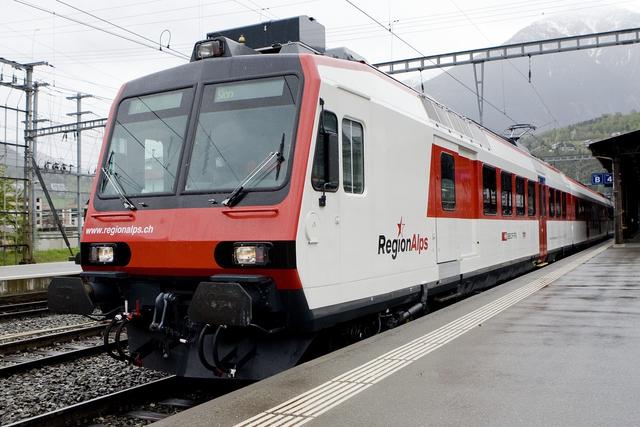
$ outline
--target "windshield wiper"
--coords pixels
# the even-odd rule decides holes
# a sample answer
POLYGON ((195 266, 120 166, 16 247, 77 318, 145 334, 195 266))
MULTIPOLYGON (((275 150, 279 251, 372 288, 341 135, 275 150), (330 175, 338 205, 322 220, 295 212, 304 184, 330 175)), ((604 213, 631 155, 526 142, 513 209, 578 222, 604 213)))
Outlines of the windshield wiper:
POLYGON ((280 166, 284 159, 283 153, 284 147, 284 141, 285 135, 283 133, 279 149, 279 151, 269 153, 265 159, 252 171, 247 175, 222 203, 224 206, 231 207, 237 203, 246 193, 245 187, 264 171, 269 172, 275 167, 277 167, 277 171, 276 180, 280 170, 280 166))
MULTIPOLYGON (((136 208, 132 201, 127 197, 123 188, 116 174, 113 174, 103 167, 101 169, 108 182, 113 186, 123 204, 124 207, 130 210, 136 210, 136 208)), ((107 163, 111 164, 111 158, 113 154, 113 150, 110 155, 109 159, 107 163)))

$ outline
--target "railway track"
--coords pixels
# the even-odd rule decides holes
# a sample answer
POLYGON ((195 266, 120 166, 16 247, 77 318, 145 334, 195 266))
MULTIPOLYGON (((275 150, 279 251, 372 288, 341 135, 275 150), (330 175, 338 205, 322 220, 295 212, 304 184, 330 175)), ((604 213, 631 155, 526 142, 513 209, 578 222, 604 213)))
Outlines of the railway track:
MULTIPOLYGON (((3 361, 13 363, 12 364, 0 367, 0 378, 4 378, 19 373, 42 367, 97 355, 105 351, 105 345, 101 342, 88 344, 74 343, 67 344, 56 348, 42 351, 38 350, 31 352, 26 356, 22 354, 4 356, 3 361), (33 358, 34 352, 38 356, 33 358)), ((126 340, 122 340, 123 344, 126 344, 126 340)), ((112 343, 109 347, 114 347, 112 343)))
POLYGON ((0 305, 17 303, 34 301, 35 300, 46 300, 47 296, 47 291, 38 291, 36 292, 32 292, 16 294, 12 294, 0 296, 0 305))
POLYGON ((25 332, 23 332, 5 335, 1 336, 0 350, 0 354, 5 354, 14 353, 25 350, 60 343, 72 341, 73 339, 99 335, 107 324, 100 322, 87 323, 25 332))
POLYGON ((35 292, 37 293, 32 293, 13 295, 0 297, 0 320, 5 319, 17 318, 47 313, 49 312, 47 305, 46 292, 35 292))
POLYGON ((46 299, 41 301, 37 301, 9 304, 0 305, 0 320, 4 319, 17 318, 47 313, 49 312, 46 299))
POLYGON ((85 423, 93 424, 98 423, 102 424, 106 419, 111 418, 115 424, 123 420, 132 420, 154 422, 203 402, 230 392, 246 385, 246 383, 218 381, 213 386, 211 382, 188 380, 174 376, 169 376, 157 380, 85 401, 53 411, 15 422, 5 427, 30 426, 43 426, 52 427, 85 423))

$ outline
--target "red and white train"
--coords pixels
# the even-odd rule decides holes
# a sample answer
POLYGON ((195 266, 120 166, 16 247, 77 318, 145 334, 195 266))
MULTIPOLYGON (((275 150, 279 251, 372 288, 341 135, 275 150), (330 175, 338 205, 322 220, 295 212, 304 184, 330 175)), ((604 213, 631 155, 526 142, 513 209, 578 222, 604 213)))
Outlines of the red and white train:
POLYGON ((98 306, 112 319, 108 336, 116 339, 114 357, 184 376, 262 378, 292 366, 301 359, 320 330, 362 337, 402 322, 424 311, 430 298, 444 299, 486 287, 609 236, 611 202, 496 134, 463 117, 369 65, 347 50, 324 50, 324 28, 311 18, 300 17, 212 34, 195 45, 192 62, 124 84, 113 105, 83 231, 80 260, 83 270, 81 278, 54 278, 49 291, 49 307, 58 312, 89 314, 98 306), (122 348, 120 337, 126 329, 128 349, 122 348))

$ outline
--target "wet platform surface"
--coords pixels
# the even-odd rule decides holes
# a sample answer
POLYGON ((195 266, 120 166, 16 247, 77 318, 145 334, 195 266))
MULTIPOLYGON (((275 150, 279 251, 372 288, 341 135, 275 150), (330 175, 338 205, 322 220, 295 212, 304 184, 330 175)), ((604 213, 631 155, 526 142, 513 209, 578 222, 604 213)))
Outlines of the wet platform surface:
POLYGON ((21 265, 3 266, 0 267, 0 281, 18 280, 25 279, 45 277, 51 277, 59 275, 68 275, 79 274, 81 271, 81 267, 73 262, 49 262, 51 263, 28 264, 21 265))
POLYGON ((320 426, 353 425, 381 426, 392 425, 638 425, 640 419, 640 247, 612 247, 607 243, 582 252, 392 330, 166 419, 157 425, 256 425, 271 426, 308 424, 320 426))

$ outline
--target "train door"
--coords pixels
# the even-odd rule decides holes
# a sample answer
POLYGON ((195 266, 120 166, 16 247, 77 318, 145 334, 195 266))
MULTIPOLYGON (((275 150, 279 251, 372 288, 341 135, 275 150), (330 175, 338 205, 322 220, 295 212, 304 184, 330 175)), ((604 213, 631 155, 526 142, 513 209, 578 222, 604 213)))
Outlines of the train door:
POLYGON ((540 214, 539 219, 539 260, 544 261, 547 255, 547 196, 548 190, 545 184, 545 177, 539 177, 539 189, 538 193, 539 205, 539 210, 540 214))
MULTIPOLYGON (((449 215, 456 209, 456 164, 455 157, 451 154, 445 151, 439 152, 434 150, 437 156, 433 164, 436 170, 431 173, 435 175, 436 193, 436 202, 439 206, 436 207, 436 216, 435 220, 436 224, 436 253, 437 263, 443 263, 458 260, 459 250, 459 237, 458 232, 461 225, 459 221, 449 215)), ((433 141, 439 145, 453 148, 453 144, 441 138, 435 136, 433 141)))
POLYGON ((370 110, 370 100, 363 95, 356 94, 342 89, 341 94, 339 121, 341 149, 341 187, 338 193, 340 200, 341 254, 342 258, 341 279, 343 283, 363 279, 363 272, 369 271, 371 267, 371 259, 361 255, 370 251, 368 241, 362 237, 371 235, 374 222, 373 206, 369 190, 371 184, 367 182, 367 176, 371 176, 371 171, 367 166, 374 150, 366 147, 373 147, 372 141, 374 137, 369 118, 370 110))
MULTIPOLYGON (((339 149, 338 120, 336 114, 328 110, 333 106, 327 105, 327 109, 322 108, 319 121, 312 167, 311 182, 314 191, 312 197, 303 205, 301 213, 304 223, 304 237, 307 243, 301 246, 302 251, 298 258, 298 267, 307 279, 305 285, 311 287, 335 284, 340 282, 340 264, 341 260, 340 239, 340 198, 338 194, 339 188, 339 149)), ((320 101, 324 108, 324 101, 320 101)))

